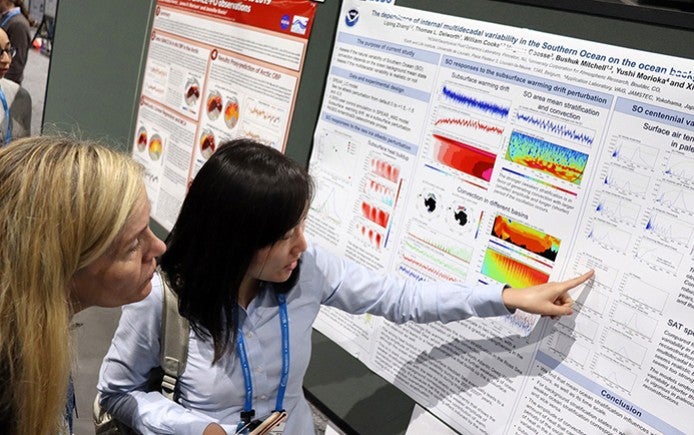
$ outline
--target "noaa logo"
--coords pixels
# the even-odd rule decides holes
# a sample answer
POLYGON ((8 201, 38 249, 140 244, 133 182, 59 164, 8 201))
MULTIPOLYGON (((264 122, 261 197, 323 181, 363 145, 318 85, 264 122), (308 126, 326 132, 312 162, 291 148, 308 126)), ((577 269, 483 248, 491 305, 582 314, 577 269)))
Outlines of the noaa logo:
POLYGON ((282 30, 287 30, 291 24, 291 20, 289 15, 286 14, 282 16, 280 22, 280 26, 282 30))
POLYGON ((359 11, 355 9, 350 9, 347 13, 345 17, 345 22, 347 26, 351 27, 355 25, 359 19, 359 11))

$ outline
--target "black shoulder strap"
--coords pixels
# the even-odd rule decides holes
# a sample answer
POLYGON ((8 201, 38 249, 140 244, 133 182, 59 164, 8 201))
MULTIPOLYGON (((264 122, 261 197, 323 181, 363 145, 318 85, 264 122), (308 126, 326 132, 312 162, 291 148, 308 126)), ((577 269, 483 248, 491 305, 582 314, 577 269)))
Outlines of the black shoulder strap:
POLYGON ((189 325, 188 321, 178 314, 178 302, 176 294, 170 289, 161 271, 158 271, 163 285, 164 291, 161 328, 160 335, 161 351, 160 358, 163 375, 161 390, 163 395, 171 400, 176 400, 178 395, 176 385, 179 377, 184 371, 186 364, 188 351, 189 325))

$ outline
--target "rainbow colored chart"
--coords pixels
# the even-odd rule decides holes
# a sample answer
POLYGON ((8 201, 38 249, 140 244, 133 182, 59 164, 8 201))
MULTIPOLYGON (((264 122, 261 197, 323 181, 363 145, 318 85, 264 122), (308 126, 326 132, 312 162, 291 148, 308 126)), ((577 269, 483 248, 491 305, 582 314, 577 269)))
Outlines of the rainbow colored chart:
POLYGON ((513 287, 526 287, 546 283, 549 279, 549 275, 545 273, 530 267, 518 261, 491 249, 487 249, 483 263, 481 272, 485 275, 499 282, 508 284, 513 287))
POLYGON ((555 177, 575 184, 580 185, 587 162, 588 155, 547 141, 514 131, 511 135, 506 155, 507 160, 520 164, 529 168, 549 174, 555 177))
POLYGON ((495 219, 492 231, 492 235, 500 239, 508 242, 518 247, 555 262, 561 241, 558 238, 510 219, 501 215, 497 215, 495 219))

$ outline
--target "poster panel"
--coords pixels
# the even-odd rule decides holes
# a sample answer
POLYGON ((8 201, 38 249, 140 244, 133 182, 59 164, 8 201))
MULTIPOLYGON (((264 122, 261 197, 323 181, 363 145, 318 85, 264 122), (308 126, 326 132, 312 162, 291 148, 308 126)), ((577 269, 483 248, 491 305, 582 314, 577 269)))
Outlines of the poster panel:
POLYGON ((189 184, 202 165, 221 143, 239 137, 252 138, 282 151, 285 147, 315 10, 315 3, 309 0, 216 1, 198 0, 161 0, 157 2, 145 69, 133 147, 133 157, 145 166, 147 190, 152 206, 152 216, 168 231, 173 226, 189 184))
POLYGON ((372 269, 389 271, 414 280, 455 280, 484 285, 499 282, 521 287, 567 278, 595 268, 595 280, 574 290, 575 313, 555 321, 519 312, 507 317, 442 324, 396 326, 368 316, 351 316, 329 308, 322 311, 315 327, 461 433, 688 433, 694 413, 694 321, 694 61, 529 30, 370 2, 344 1, 309 168, 318 185, 306 228, 313 240, 372 269))

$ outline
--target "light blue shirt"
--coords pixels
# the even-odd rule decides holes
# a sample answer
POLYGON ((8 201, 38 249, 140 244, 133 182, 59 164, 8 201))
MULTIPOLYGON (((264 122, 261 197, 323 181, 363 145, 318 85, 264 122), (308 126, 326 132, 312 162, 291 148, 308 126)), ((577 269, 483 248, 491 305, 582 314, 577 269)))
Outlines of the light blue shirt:
MULTIPOLYGON (((145 300, 124 307, 118 328, 102 365, 98 387, 105 408, 118 418, 145 434, 183 434, 199 435, 210 422, 219 422, 229 434, 233 434, 244 404, 244 383, 242 371, 233 344, 217 364, 212 367, 213 349, 211 341, 199 339, 191 330, 186 369, 179 380, 181 403, 174 403, 157 392, 138 391, 146 382, 151 369, 159 366, 159 338, 163 291, 160 278, 155 274, 152 292, 145 300)), ((287 296, 290 339, 290 372, 284 403, 288 416, 285 435, 314 434, 312 415, 302 391, 303 379, 310 359, 312 325, 322 305, 328 305, 354 314, 369 313, 382 316, 396 323, 411 321, 422 323, 435 321, 448 322, 460 320, 473 316, 484 317, 510 314, 501 300, 502 285, 476 286, 443 282, 430 283, 409 281, 371 271, 353 262, 333 255, 320 247, 309 244, 308 250, 303 254, 300 279, 287 296)), ((269 285, 265 286, 245 311, 240 309, 240 318, 252 374, 253 404, 257 417, 266 415, 273 411, 278 389, 281 367, 281 333, 277 300, 269 285)))

